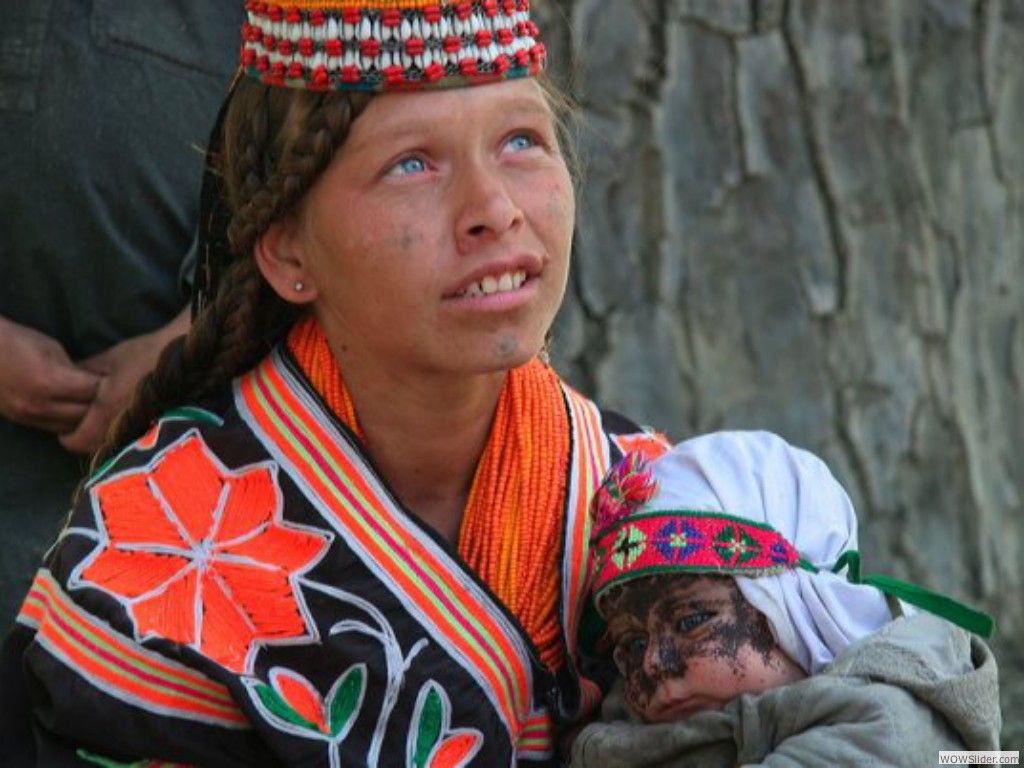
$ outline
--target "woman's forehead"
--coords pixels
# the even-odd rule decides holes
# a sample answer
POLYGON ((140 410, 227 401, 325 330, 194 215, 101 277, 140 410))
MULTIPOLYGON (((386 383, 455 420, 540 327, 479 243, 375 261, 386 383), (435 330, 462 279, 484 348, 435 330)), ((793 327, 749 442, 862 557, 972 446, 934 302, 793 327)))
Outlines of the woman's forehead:
POLYGON ((463 127, 489 115, 501 115, 534 111, 551 115, 541 87, 532 79, 521 79, 463 88, 401 93, 387 93, 374 97, 353 125, 350 141, 354 144, 367 139, 379 139, 383 136, 434 128, 463 127))

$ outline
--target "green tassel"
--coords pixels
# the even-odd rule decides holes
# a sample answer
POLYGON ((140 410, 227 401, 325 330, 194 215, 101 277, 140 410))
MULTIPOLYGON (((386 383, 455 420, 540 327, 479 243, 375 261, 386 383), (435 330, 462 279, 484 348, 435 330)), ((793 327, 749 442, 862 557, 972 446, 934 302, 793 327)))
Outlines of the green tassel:
POLYGON ((908 582, 884 575, 861 575, 859 551, 851 550, 843 553, 832 570, 836 574, 844 568, 848 568, 847 577, 851 583, 873 586, 886 594, 923 609, 986 639, 990 638, 995 630, 995 623, 991 616, 983 612, 975 610, 953 599, 908 582))

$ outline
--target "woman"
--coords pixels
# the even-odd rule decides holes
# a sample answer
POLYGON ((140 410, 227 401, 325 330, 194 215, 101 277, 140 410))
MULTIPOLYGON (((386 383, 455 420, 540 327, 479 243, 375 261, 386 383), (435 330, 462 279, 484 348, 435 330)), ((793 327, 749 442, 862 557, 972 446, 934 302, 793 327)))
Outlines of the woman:
POLYGON ((588 497, 622 446, 657 442, 564 386, 538 356, 565 289, 574 212, 573 190, 550 94, 534 79, 545 59, 524 0, 447 3, 312 1, 248 5, 242 77, 225 108, 221 166, 230 210, 230 255, 211 231, 201 278, 205 306, 187 337, 170 348, 123 418, 22 609, 6 663, 23 667, 13 686, 34 703, 35 763, 50 766, 152 759, 204 765, 484 766, 555 762, 555 725, 582 717, 598 697, 597 686, 581 676, 577 645, 583 609, 588 497))

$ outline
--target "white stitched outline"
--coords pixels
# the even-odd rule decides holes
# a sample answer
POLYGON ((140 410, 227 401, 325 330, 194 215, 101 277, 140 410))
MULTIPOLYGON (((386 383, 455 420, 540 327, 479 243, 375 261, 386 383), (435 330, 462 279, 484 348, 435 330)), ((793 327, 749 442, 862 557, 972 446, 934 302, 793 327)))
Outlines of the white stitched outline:
POLYGON ((415 768, 414 760, 421 717, 428 698, 431 692, 435 692, 441 701, 442 715, 440 734, 438 740, 433 747, 426 760, 426 764, 430 765, 430 760, 446 739, 456 735, 472 733, 478 737, 477 743, 471 752, 458 764, 458 768, 467 764, 479 751, 484 741, 483 735, 479 730, 472 728, 451 728, 451 703, 446 691, 437 681, 430 679, 421 686, 417 697, 406 741, 406 762, 407 768, 415 768))
MULTIPOLYGON (((299 737, 323 741, 327 744, 330 768, 341 768, 340 746, 351 730, 363 706, 367 687, 366 664, 360 662, 350 666, 336 679, 328 693, 321 701, 327 715, 330 711, 330 706, 338 692, 340 687, 352 674, 359 672, 363 680, 357 701, 347 722, 337 734, 331 734, 303 727, 282 718, 267 707, 258 693, 259 686, 267 685, 257 678, 246 677, 242 680, 255 707, 267 722, 283 732, 299 737)), ((294 671, 281 667, 273 667, 268 672, 268 678, 273 684, 283 671, 298 676, 294 671)), ((316 692, 314 687, 302 678, 309 690, 316 692)))
MULTIPOLYGON (((506 722, 497 694, 478 668, 454 645, 440 628, 408 598, 400 585, 347 531, 330 503, 312 490, 278 444, 263 430, 245 401, 240 379, 235 382, 235 406, 244 421, 283 470, 295 480, 296 487, 304 494, 324 520, 343 536, 346 544, 372 573, 402 602, 403 607, 478 684, 511 736, 519 729, 519 723, 506 722)), ((304 409, 326 433, 336 435, 334 443, 355 466, 363 468, 362 477, 389 511, 445 568, 445 574, 451 576, 459 589, 470 594, 480 605, 492 607, 489 613, 516 651, 527 679, 526 696, 531 699, 533 690, 532 669, 528 652, 518 632, 492 600, 434 540, 415 526, 407 525, 388 494, 379 484, 362 459, 336 427, 324 414, 321 407, 284 364, 279 351, 274 351, 269 359, 291 394, 302 403, 304 409)), ((520 720, 524 720, 532 702, 520 702, 520 720)), ((519 701, 518 685, 511 686, 514 701, 519 701)), ((515 674, 509 668, 508 676, 514 680, 515 674)), ((452 584, 444 583, 442 587, 451 590, 452 584)), ((259 375, 257 369, 248 376, 259 375)))
MULTIPOLYGON (((398 638, 382 612, 370 602, 345 590, 303 578, 302 585, 359 609, 370 616, 376 626, 356 619, 346 619, 335 623, 329 632, 331 636, 352 632, 363 634, 379 642, 384 653, 387 678, 384 698, 371 741, 371 745, 367 755, 367 766, 377 768, 385 734, 405 680, 405 676, 413 660, 428 643, 426 637, 416 641, 407 653, 403 653, 398 638)), ((327 743, 331 768, 340 768, 340 747, 355 721, 362 707, 368 682, 365 662, 351 666, 338 678, 325 698, 325 709, 329 710, 329 705, 344 679, 356 668, 362 669, 363 684, 357 705, 346 726, 337 735, 325 734, 302 727, 281 718, 266 707, 257 691, 263 683, 257 678, 244 678, 243 682, 250 693, 250 697, 267 721, 279 729, 292 735, 321 740, 327 743)), ((276 667, 267 674, 270 680, 284 668, 276 667)))
MULTIPOLYGON (((133 474, 151 473, 167 454, 182 447, 188 440, 198 440, 206 458, 214 464, 218 473, 229 480, 249 471, 264 469, 270 472, 275 501, 269 522, 259 528, 275 524, 285 529, 304 532, 323 538, 325 543, 317 557, 302 568, 288 575, 296 605, 302 617, 306 630, 304 634, 287 638, 253 638, 245 658, 243 673, 251 673, 256 654, 265 645, 299 645, 319 643, 320 635, 299 584, 300 577, 317 566, 331 549, 335 536, 332 532, 283 520, 283 496, 278 478, 279 467, 276 462, 269 460, 229 470, 204 441, 198 428, 192 427, 152 457, 147 464, 106 475, 103 482, 112 482, 133 474)), ((139 644, 148 639, 163 637, 152 630, 140 634, 131 611, 132 604, 158 594, 199 566, 195 559, 196 548, 173 553, 193 561, 154 590, 134 598, 126 598, 82 577, 82 573, 107 549, 132 551, 138 548, 131 544, 112 546, 93 486, 88 493, 97 533, 97 547, 75 566, 68 579, 68 589, 98 589, 111 597, 121 605, 131 626, 134 639, 139 644)), ((151 478, 147 478, 147 486, 166 516, 186 543, 198 548, 151 478)), ((197 581, 194 609, 195 640, 186 646, 205 656, 200 646, 202 637, 202 595, 201 582, 197 581)), ((225 482, 219 497, 209 535, 215 535, 231 483, 225 482)), ((226 595, 231 596, 231 590, 221 585, 226 595)), ((209 570, 213 577, 217 578, 215 571, 209 570)), ((242 618, 251 625, 248 616, 242 618)))

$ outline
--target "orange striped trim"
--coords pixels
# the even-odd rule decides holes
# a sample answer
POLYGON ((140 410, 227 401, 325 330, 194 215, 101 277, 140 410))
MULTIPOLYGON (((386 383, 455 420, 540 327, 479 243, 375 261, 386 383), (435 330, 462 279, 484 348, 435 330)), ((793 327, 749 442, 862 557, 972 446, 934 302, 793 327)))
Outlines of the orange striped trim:
POLYGON ((20 624, 36 628, 36 642, 90 684, 108 695, 148 711, 233 729, 244 729, 252 726, 234 702, 227 688, 194 670, 165 658, 134 643, 97 618, 87 613, 70 598, 46 568, 38 572, 17 620, 20 624))
POLYGON ((567 509, 566 532, 563 563, 563 599, 562 612, 568 646, 575 660, 579 625, 588 588, 588 568, 591 521, 589 513, 590 500, 610 466, 610 457, 607 439, 602 429, 600 412, 595 404, 563 383, 564 391, 570 414, 573 438, 571 474, 567 491, 567 509))
POLYGON ((549 714, 546 710, 535 714, 524 724, 523 729, 518 738, 516 753, 517 758, 532 760, 546 759, 552 755, 554 746, 554 724, 549 714))
POLYGON ((362 459, 308 396, 300 400, 301 385, 286 369, 277 352, 236 383, 236 404, 240 413, 276 459, 377 578, 391 590, 424 627, 476 679, 495 706, 515 742, 528 716, 532 694, 532 670, 522 638, 481 588, 424 533, 415 528, 404 514, 397 510, 362 459))

